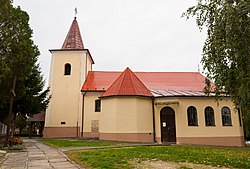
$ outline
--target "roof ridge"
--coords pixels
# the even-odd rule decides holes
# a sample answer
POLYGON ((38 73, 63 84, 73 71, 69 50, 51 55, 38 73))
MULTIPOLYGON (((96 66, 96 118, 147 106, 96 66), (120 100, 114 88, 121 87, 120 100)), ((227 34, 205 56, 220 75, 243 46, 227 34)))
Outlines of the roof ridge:
MULTIPOLYGON (((133 85, 133 89, 135 94, 136 92, 135 84, 134 81, 132 79, 132 74, 134 74, 136 78, 137 76, 131 71, 129 71, 129 75, 132 83, 133 85)), ((126 69, 131 70, 129 68, 126 69)))
MULTIPOLYGON (((123 75, 123 77, 119 85, 119 89, 117 94, 121 92, 121 87, 124 81, 125 77, 124 78, 125 74, 125 71, 123 72, 122 73, 117 79, 117 81, 120 77, 121 76, 123 75)), ((115 82, 114 81, 114 83, 115 83, 115 82)))

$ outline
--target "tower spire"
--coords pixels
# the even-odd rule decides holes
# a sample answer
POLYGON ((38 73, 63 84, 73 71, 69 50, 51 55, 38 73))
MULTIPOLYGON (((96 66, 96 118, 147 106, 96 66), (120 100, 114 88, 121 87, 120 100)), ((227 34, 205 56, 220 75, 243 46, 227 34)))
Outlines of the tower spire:
POLYGON ((84 49, 84 47, 80 31, 77 20, 76 21, 77 8, 75 8, 75 16, 71 26, 68 33, 62 46, 62 49, 84 49))

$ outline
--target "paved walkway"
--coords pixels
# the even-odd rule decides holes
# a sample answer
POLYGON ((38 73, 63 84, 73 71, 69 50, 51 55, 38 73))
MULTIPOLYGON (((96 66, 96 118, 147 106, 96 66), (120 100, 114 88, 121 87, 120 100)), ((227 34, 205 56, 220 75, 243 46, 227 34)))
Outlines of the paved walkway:
POLYGON ((7 153, 6 155, 0 164, 0 169, 78 169, 82 168, 80 167, 73 162, 68 159, 67 156, 62 153, 56 149, 52 148, 37 141, 32 139, 26 139, 28 140, 24 140, 24 144, 27 149, 27 151, 23 152, 17 152, 7 153))

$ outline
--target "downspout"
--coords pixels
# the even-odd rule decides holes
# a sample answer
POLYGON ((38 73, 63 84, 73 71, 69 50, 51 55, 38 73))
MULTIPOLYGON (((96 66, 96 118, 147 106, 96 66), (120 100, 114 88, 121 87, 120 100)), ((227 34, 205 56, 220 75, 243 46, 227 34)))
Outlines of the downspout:
POLYGON ((154 99, 152 96, 152 106, 153 120, 153 134, 154 142, 156 142, 156 138, 155 127, 155 112, 154 103, 154 99))
POLYGON ((84 119, 84 97, 86 93, 87 92, 83 92, 83 96, 82 109, 82 124, 81 129, 82 127, 81 136, 82 138, 83 136, 83 129, 84 123, 83 125, 84 119))

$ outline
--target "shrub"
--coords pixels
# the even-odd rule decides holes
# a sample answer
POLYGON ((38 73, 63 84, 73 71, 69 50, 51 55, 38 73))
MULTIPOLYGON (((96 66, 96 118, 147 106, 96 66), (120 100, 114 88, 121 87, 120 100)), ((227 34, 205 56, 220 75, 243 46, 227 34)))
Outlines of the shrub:
POLYGON ((8 150, 23 150, 24 149, 23 145, 13 145, 13 146, 8 148, 8 150))
POLYGON ((13 145, 21 145, 23 142, 23 140, 19 138, 10 137, 9 139, 9 143, 10 147, 13 145))

